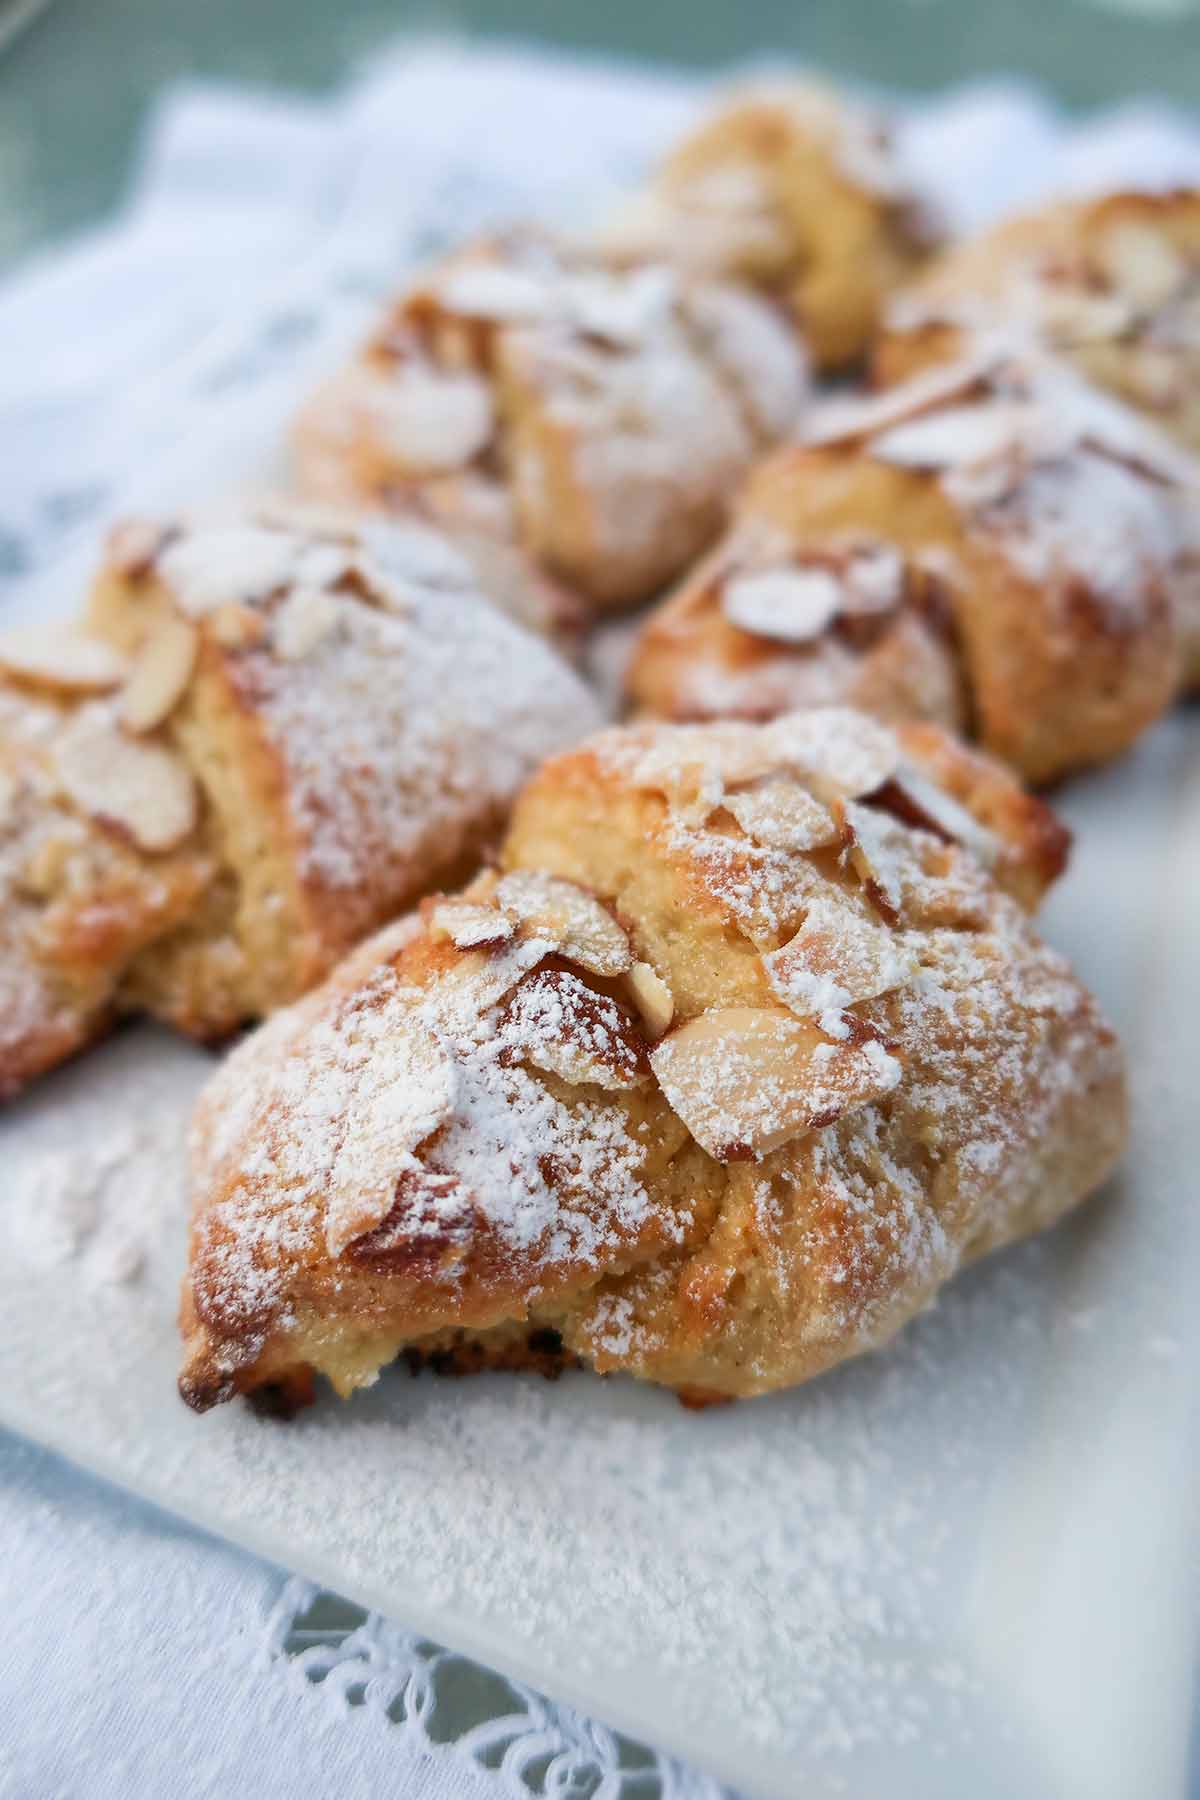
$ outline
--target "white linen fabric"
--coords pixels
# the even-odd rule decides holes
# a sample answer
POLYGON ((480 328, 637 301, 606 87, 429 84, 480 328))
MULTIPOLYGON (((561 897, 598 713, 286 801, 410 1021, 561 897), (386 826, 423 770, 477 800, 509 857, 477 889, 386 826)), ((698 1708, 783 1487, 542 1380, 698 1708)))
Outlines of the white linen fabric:
MULTIPOLYGON (((505 50, 429 44, 401 49, 327 101, 194 85, 166 94, 155 110, 124 212, 113 222, 39 259, 0 289, 0 602, 79 545, 109 513, 137 502, 157 457, 204 436, 204 422, 236 406, 258 434, 277 428, 315 371, 344 350, 398 271, 476 226, 534 213, 549 218, 604 204, 688 118, 703 96, 683 78, 505 50)), ((714 1783, 561 1707, 182 1525, 0 1433, 0 1795, 18 1797, 196 1796, 403 1795, 406 1800, 496 1800, 555 1794, 577 1800, 718 1800, 714 1783)), ((1039 95, 1016 83, 990 83, 906 110, 902 149, 964 229, 1051 192, 1200 178, 1200 133, 1189 119, 1145 103, 1072 127, 1039 95)))

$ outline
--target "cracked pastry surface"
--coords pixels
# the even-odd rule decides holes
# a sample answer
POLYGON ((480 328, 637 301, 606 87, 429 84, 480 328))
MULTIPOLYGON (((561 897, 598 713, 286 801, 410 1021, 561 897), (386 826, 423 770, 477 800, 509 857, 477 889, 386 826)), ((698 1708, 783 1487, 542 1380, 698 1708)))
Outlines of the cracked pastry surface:
POLYGON ((939 241, 939 229, 931 206, 913 190, 901 167, 886 117, 815 82, 761 82, 735 92, 668 155, 658 173, 600 230, 599 241, 614 257, 658 255, 690 268, 752 285, 780 302, 794 318, 819 368, 832 369, 860 358, 875 335, 886 295, 913 276, 939 241))
POLYGON ((147 1011, 200 1038, 218 1037, 305 991, 353 944, 438 881, 468 874, 501 831, 512 796, 541 756, 572 741, 597 718, 589 693, 553 652, 479 599, 469 568, 436 534, 377 530, 266 504, 204 518, 118 528, 82 628, 24 627, 0 637, 0 877, 2 905, 0 1085, 7 1092, 97 1034, 119 1013, 147 1011))
POLYGON ((846 708, 787 715, 769 725, 641 726, 612 730, 545 764, 522 795, 497 869, 357 950, 326 984, 239 1046, 203 1096, 193 1129, 193 1233, 182 1307, 184 1396, 197 1408, 263 1388, 304 1395, 316 1371, 347 1394, 399 1354, 454 1370, 573 1359, 667 1383, 691 1401, 754 1394, 795 1382, 886 1340, 964 1260, 1052 1222, 1103 1179, 1124 1142, 1124 1073, 1113 1035, 1063 960, 1040 942, 1026 914, 1065 856, 1062 828, 1002 769, 930 726, 893 731, 846 708))
POLYGON ((434 268, 402 295, 353 364, 320 390, 297 420, 293 443, 299 482, 314 497, 430 514, 474 556, 505 547, 513 590, 521 587, 517 567, 542 585, 533 608, 547 609, 546 593, 567 591, 598 609, 647 598, 716 536, 726 513, 729 490, 759 451, 793 431, 808 398, 805 358, 794 332, 767 301, 737 286, 687 276, 658 261, 616 270, 587 252, 526 230, 479 243, 434 268))
POLYGON ((888 718, 924 718, 965 729, 1036 783, 1117 755, 1166 709, 1177 691, 1198 601, 1190 459, 1130 410, 1040 353, 980 343, 969 357, 937 367, 866 400, 833 401, 815 412, 801 446, 776 452, 752 473, 722 544, 647 620, 629 666, 628 689, 637 706, 664 718, 765 717, 793 705, 850 701, 888 718))

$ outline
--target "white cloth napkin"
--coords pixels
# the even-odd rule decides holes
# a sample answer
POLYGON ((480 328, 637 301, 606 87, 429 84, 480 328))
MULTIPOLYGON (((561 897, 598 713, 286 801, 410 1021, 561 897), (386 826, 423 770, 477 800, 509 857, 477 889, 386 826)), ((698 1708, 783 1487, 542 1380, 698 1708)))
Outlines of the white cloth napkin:
MULTIPOLYGON (((694 110, 701 95, 684 79, 505 50, 429 45, 396 53, 328 102, 198 85, 170 91, 155 108, 125 209, 116 220, 37 260, 0 290, 0 597, 86 539, 105 515, 136 497, 147 469, 222 409, 238 406, 259 426, 286 415, 314 369, 345 345, 399 269, 466 230, 507 217, 576 215, 627 182, 694 110)), ((45 1797, 296 1795, 454 1800, 591 1792, 602 1800, 656 1792, 630 1751, 601 1727, 509 1684, 493 1683, 381 1618, 360 1618, 343 1642, 297 1651, 313 1591, 264 1564, 186 1528, 0 1434, 0 1796, 45 1797)), ((984 84, 906 112, 902 149, 964 230, 1051 192, 1200 178, 1200 132, 1188 118, 1146 102, 1071 128, 1039 94, 1009 82, 984 84)), ((716 1800, 708 1779, 660 1758, 649 1769, 664 1797, 716 1800)))

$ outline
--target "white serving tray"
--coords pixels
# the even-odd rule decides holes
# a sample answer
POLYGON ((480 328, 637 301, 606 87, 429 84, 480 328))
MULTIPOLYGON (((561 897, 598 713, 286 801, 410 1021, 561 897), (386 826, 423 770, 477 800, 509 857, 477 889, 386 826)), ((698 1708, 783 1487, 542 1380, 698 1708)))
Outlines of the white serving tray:
MULTIPOLYGON (((174 1310, 183 1255, 178 1136, 210 1058, 160 1032, 133 1029, 48 1081, 0 1117, 0 1214, 9 1226, 0 1265, 0 1421, 168 1508, 758 1794, 810 1800, 1177 1800, 1184 1788, 1200 1610, 1195 1505, 1200 1444, 1200 1200, 1192 1143, 1200 1050, 1200 717, 1193 708, 1159 727, 1125 763, 1065 790, 1061 805, 1080 836, 1071 872, 1047 906, 1045 929, 1099 992, 1129 1046, 1137 1129, 1123 1177, 1059 1232, 974 1269, 891 1349, 794 1393, 699 1415, 628 1381, 487 1377, 463 1384, 394 1374, 344 1407, 328 1398, 292 1425, 263 1422, 236 1405, 197 1420, 176 1399, 174 1310), (71 1204, 72 1178, 133 1137, 135 1148, 85 1213, 71 1204)), ((211 421, 175 435, 126 504, 173 506, 225 483, 271 480, 280 423, 307 382, 359 323, 351 305, 301 363, 213 404, 211 421)), ((74 552, 20 597, 18 611, 72 611, 97 545, 86 533, 74 552)))

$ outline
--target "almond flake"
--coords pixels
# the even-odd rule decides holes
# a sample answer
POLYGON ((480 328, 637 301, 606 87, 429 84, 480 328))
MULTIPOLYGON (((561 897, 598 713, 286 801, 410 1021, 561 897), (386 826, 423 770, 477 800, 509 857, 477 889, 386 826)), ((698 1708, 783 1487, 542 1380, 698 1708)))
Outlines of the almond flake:
POLYGON ((809 904, 803 925, 783 947, 762 957, 770 982, 782 1001, 798 1016, 820 1018, 907 984, 916 973, 917 959, 898 934, 859 916, 846 905, 818 897, 809 904))
POLYGON ((189 835, 197 820, 197 793, 190 770, 174 753, 160 746, 141 743, 123 734, 106 714, 88 710, 80 713, 55 742, 54 752, 57 777, 63 792, 87 815, 127 833, 138 847, 150 853, 171 850, 189 835))
POLYGON ((412 1017, 403 1020, 395 1037, 389 1041, 387 1057, 365 1060, 346 1108, 340 1146, 329 1172, 324 1239, 330 1256, 337 1257, 353 1242, 379 1226, 393 1209, 401 1176, 420 1170, 414 1152, 453 1115, 458 1086, 456 1067, 432 1032, 412 1017))
POLYGON ((820 567, 764 569, 735 576, 724 585, 721 604, 726 619, 744 631, 786 643, 804 643, 817 638, 832 622, 843 607, 843 585, 832 571, 820 567))
POLYGON ((567 317, 581 331, 620 348, 635 348, 669 319, 678 289, 673 272, 662 266, 648 266, 623 277, 591 272, 567 277, 562 282, 561 293, 567 317))
POLYGON ((775 767, 791 767, 826 802, 836 797, 856 798, 876 790, 893 774, 901 759, 897 737, 886 727, 848 708, 829 707, 782 715, 761 732, 775 767))
POLYGON ((900 873, 894 851, 899 829, 894 823, 867 807, 846 800, 837 807, 842 819, 846 858, 861 881, 869 899, 883 918, 891 925, 899 922, 902 895, 900 873))
POLYGON ((905 589, 905 567, 903 558, 893 546, 881 542, 854 546, 845 563, 842 609, 847 614, 876 614, 891 611, 903 601, 905 589))
POLYGON ((574 1085, 593 1083, 613 1091, 632 1089, 645 1079, 642 1045, 621 1008, 608 996, 594 992, 578 977, 563 970, 544 970, 523 981, 510 1000, 501 1032, 506 1044, 520 1057, 574 1085))
POLYGON ((650 1054, 651 1066, 670 1105, 705 1151, 721 1162, 760 1158, 806 1132, 830 1124, 845 1112, 888 1093, 900 1080, 900 1065, 878 1042, 832 1042, 814 1026, 781 1011, 736 1006, 703 1013, 666 1037, 650 1054))
POLYGON ((127 665, 124 659, 103 640, 82 635, 70 627, 56 624, 35 624, 17 627, 0 634, 0 666, 22 679, 57 691, 71 693, 102 693, 115 688, 125 677, 127 665))
POLYGON ((196 628, 190 621, 177 614, 167 614, 152 630, 138 652, 121 697, 121 721, 126 728, 136 733, 152 732, 168 718, 188 686, 195 663, 198 640, 196 628))
POLYGON ((223 649, 238 650, 251 648, 262 642, 266 634, 266 624, 262 615, 251 607, 235 602, 229 602, 217 607, 210 615, 209 625, 213 638, 223 649))
POLYGON ((494 906, 464 900, 441 902, 434 908, 430 917, 430 931, 436 937, 448 938, 460 949, 473 949, 500 945, 510 940, 516 934, 516 923, 511 917, 494 906))
POLYGON ((490 442, 494 426, 492 399, 486 384, 472 373, 442 374, 410 366, 378 396, 372 414, 389 453, 407 469, 417 474, 455 469, 472 461, 490 442))
POLYGON ((670 1026, 674 1013, 674 1001, 669 987, 648 962, 638 961, 632 964, 627 976, 627 985, 649 1036, 656 1039, 662 1036, 670 1026))
POLYGON ((291 591, 275 613, 272 623, 272 645, 277 656, 286 661, 301 661, 310 654, 336 629, 339 616, 338 599, 333 593, 319 587, 303 586, 291 591))
POLYGON ((519 922, 523 935, 547 940, 561 955, 600 976, 616 976, 628 970, 632 961, 626 932, 599 901, 572 882, 536 871, 518 870, 501 878, 496 891, 497 904, 519 922))
POLYGON ((505 324, 531 323, 545 319, 553 311, 547 281, 524 270, 497 263, 479 262, 448 270, 431 285, 434 298, 445 311, 465 317, 505 324))
POLYGON ((829 401, 815 411, 801 441, 810 447, 849 442, 865 438, 968 394, 994 372, 1000 355, 991 349, 958 362, 935 367, 902 384, 866 398, 829 401))
POLYGON ((782 775, 774 775, 762 779, 754 785, 725 795, 722 804, 754 842, 766 848, 803 851, 838 841, 839 828, 828 809, 794 780, 782 775))
POLYGON ((171 527, 137 518, 118 522, 110 532, 106 547, 106 558, 109 568, 116 574, 128 580, 138 580, 151 573, 159 554, 171 535, 171 527))
POLYGON ((901 803, 900 812, 907 822, 932 830, 937 835, 957 842, 969 851, 985 869, 993 869, 999 861, 1002 847, 999 839, 954 798, 914 764, 905 760, 889 782, 888 789, 898 790, 901 803))
POLYGON ((1028 409, 1018 403, 995 402, 985 405, 954 407, 903 423, 872 439, 869 451, 874 458, 909 467, 929 470, 965 466, 1019 453, 1027 444, 1030 419, 1028 409))
POLYGON ((1096 247, 1097 260, 1120 294, 1142 312, 1153 312, 1166 305, 1187 279, 1187 266, 1180 254, 1163 233, 1149 225, 1125 221, 1112 227, 1096 247))

